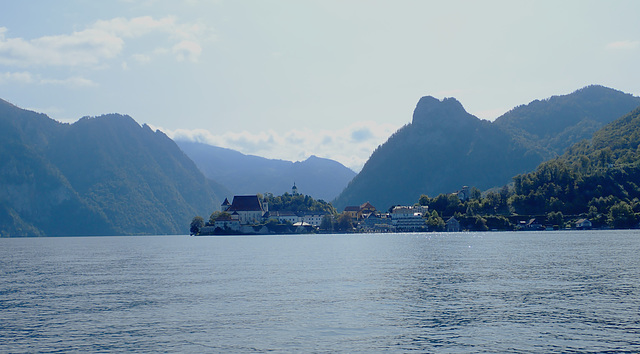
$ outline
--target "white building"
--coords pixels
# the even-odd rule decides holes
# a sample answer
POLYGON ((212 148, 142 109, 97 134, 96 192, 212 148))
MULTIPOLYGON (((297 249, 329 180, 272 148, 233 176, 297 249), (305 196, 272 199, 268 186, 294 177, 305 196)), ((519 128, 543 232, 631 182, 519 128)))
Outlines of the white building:
POLYGON ((311 225, 315 227, 319 227, 322 222, 322 220, 324 216, 323 214, 315 214, 311 213, 309 214, 305 214, 302 219, 303 222, 311 225))
POLYGON ((264 213, 268 211, 268 207, 266 203, 263 203, 257 195, 247 195, 245 196, 234 196, 233 201, 229 206, 228 199, 225 199, 225 203, 222 204, 222 211, 225 211, 233 216, 237 215, 240 225, 257 224, 262 222, 264 213))
POLYGON ((424 206, 397 206, 392 209, 391 215, 392 225, 396 227, 400 231, 418 231, 422 230, 427 226, 423 215, 428 211, 428 207, 424 206))

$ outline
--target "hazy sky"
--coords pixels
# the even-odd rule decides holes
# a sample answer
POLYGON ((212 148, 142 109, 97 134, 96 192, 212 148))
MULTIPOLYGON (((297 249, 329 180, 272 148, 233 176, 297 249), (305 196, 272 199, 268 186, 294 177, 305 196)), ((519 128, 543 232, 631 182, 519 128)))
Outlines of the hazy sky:
POLYGON ((45 113, 57 120, 71 122, 83 117, 115 112, 130 115, 141 124, 146 123, 173 136, 191 137, 251 154, 297 161, 312 155, 336 159, 357 171, 376 147, 401 126, 411 121, 412 112, 420 96, 456 97, 470 113, 490 121, 515 106, 555 95, 566 94, 589 84, 600 84, 640 96, 640 1, 386 1, 324 0, 276 1, 122 0, 28 1, 0 0, 0 97, 19 106, 45 113))

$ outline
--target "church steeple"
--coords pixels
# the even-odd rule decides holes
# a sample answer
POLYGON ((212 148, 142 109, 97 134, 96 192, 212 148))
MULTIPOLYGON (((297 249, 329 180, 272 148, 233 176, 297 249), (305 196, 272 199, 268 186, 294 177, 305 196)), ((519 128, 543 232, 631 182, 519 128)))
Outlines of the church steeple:
POLYGON ((231 205, 227 198, 225 198, 225 199, 221 206, 221 211, 223 212, 228 211, 231 206, 231 205))
POLYGON ((296 186, 295 181, 294 184, 292 188, 292 195, 298 195, 298 190, 296 186))

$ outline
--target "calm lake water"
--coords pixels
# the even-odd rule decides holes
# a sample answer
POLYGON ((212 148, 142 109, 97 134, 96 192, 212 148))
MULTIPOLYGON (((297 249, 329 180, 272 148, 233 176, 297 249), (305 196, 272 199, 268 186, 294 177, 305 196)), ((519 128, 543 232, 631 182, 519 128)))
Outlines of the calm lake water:
POLYGON ((179 236, 0 239, 0 352, 343 352, 561 352, 640 351, 640 231, 573 232, 553 232, 289 236, 199 237, 179 236))

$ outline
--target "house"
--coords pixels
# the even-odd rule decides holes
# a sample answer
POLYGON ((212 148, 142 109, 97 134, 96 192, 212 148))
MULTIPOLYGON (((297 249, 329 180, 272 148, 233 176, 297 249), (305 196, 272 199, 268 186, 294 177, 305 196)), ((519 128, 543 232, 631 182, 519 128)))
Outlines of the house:
POLYGON ((291 211, 270 211, 272 212, 265 213, 264 218, 267 219, 276 219, 280 222, 289 222, 292 224, 299 223, 297 222, 303 221, 301 217, 295 213, 291 211))
POLYGON ((360 207, 358 206, 346 206, 344 209, 343 213, 347 214, 348 216, 354 220, 358 219, 358 215, 360 210, 360 207))
POLYGON ((464 186, 463 185, 462 190, 456 192, 453 194, 458 196, 458 197, 461 201, 465 201, 469 200, 471 196, 470 194, 470 190, 468 186, 464 186))
POLYGON ((454 217, 450 217, 446 222, 446 231, 449 232, 459 232, 460 230, 460 224, 458 220, 454 217))
POLYGON ((371 204, 368 202, 363 203, 365 204, 360 205, 360 209, 359 216, 362 217, 362 215, 374 213, 376 212, 376 208, 371 204))
POLYGON ((392 225, 392 221, 388 214, 382 214, 370 213, 362 217, 363 218, 362 222, 358 224, 362 231, 367 232, 379 232, 384 231, 388 232, 392 228, 394 232, 396 228, 392 225))
POLYGON ((428 207, 424 206, 395 206, 392 210, 390 216, 392 220, 392 223, 398 231, 421 231, 426 229, 426 223, 423 215, 428 211, 428 207))
POLYGON ((587 230, 592 228, 592 223, 590 220, 586 219, 579 219, 576 223, 576 228, 580 230, 587 230))
POLYGON ((525 228, 528 230, 534 230, 536 231, 543 230, 546 228, 535 218, 531 218, 526 224, 525 228))
POLYGON ((322 220, 324 216, 324 214, 314 213, 307 213, 302 217, 302 221, 311 225, 315 227, 318 227, 322 222, 322 220))
POLYGON ((343 212, 349 215, 352 219, 356 220, 360 220, 365 215, 371 214, 376 212, 376 208, 368 202, 366 202, 359 206, 346 206, 343 212))
POLYGON ((240 228, 240 223, 237 212, 232 215, 227 213, 223 213, 216 218, 213 225, 214 230, 216 229, 238 231, 240 228))
MULTIPOLYGON (((262 222, 264 214, 269 211, 267 203, 263 203, 257 195, 245 195, 243 196, 234 196, 233 201, 225 211, 233 216, 233 215, 237 215, 240 225, 255 224, 262 222)), ((228 201, 226 198, 225 200, 228 205, 228 201)), ((223 202, 223 208, 226 206, 223 202)))

